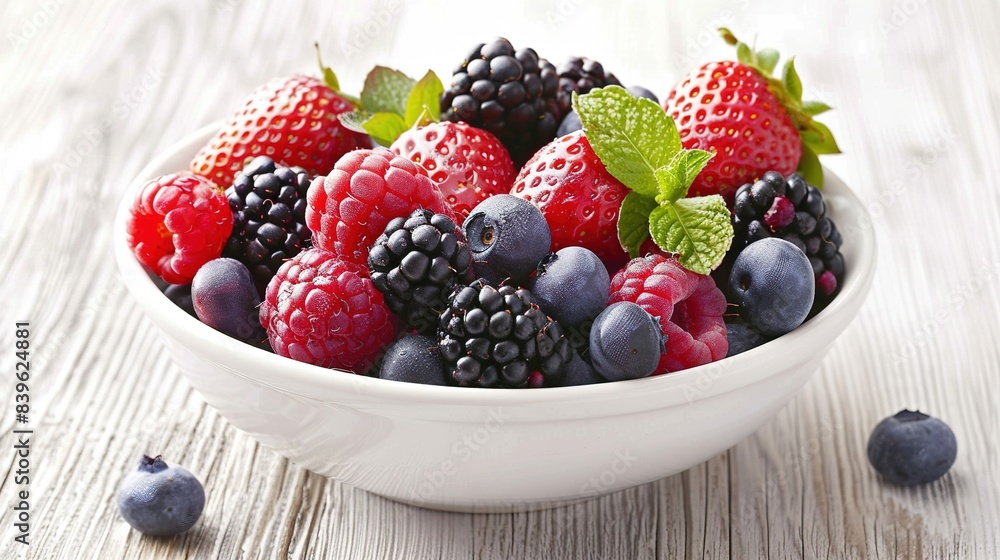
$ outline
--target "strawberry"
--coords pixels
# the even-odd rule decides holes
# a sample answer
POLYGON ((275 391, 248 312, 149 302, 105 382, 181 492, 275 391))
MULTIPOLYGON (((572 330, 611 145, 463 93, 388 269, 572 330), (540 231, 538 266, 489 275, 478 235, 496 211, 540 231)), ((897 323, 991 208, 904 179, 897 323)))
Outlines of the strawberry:
POLYGON ((705 150, 716 154, 690 187, 692 195, 720 194, 731 204, 737 188, 760 177, 770 169, 786 175, 798 170, 810 184, 822 184, 822 170, 817 155, 841 152, 829 129, 812 118, 831 108, 821 102, 802 102, 802 86, 791 58, 785 65, 781 81, 771 75, 780 55, 770 48, 755 52, 747 45, 738 41, 729 30, 723 28, 719 30, 727 43, 737 46, 737 61, 711 62, 683 78, 664 101, 664 108, 675 121, 685 148, 705 150))
POLYGON ((507 193, 514 182, 516 171, 507 150, 493 134, 463 123, 441 122, 418 128, 411 128, 399 136, 390 148, 393 152, 409 159, 423 168, 438 187, 447 202, 459 218, 465 218, 474 207, 491 195, 507 193))
POLYGON ((338 159, 346 153, 358 148, 371 147, 367 135, 349 131, 338 119, 339 114, 352 111, 356 108, 348 98, 339 92, 335 76, 328 69, 323 68, 326 81, 310 76, 300 75, 272 80, 251 94, 210 142, 201 149, 192 161, 190 167, 193 172, 209 178, 220 185, 230 185, 248 158, 265 155, 287 166, 300 166, 312 175, 324 174, 330 171, 338 159))
POLYGON ((538 151, 521 170, 510 193, 531 202, 541 210, 551 228, 553 252, 565 247, 574 246, 585 247, 598 255, 612 274, 628 261, 628 256, 618 239, 617 226, 620 206, 630 190, 607 171, 582 130, 576 131, 553 141, 538 151))

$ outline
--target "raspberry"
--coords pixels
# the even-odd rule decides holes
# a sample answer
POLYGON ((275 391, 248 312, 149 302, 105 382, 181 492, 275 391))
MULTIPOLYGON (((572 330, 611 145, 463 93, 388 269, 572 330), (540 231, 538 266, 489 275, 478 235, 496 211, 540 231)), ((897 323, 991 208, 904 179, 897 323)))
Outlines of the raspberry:
POLYGON ((395 153, 406 157, 423 168, 438 187, 445 199, 459 218, 465 218, 475 206, 490 196, 509 192, 517 172, 506 149, 495 136, 488 132, 463 123, 441 122, 409 130, 400 135, 390 148, 395 153))
POLYGON ((372 150, 355 150, 342 157, 328 176, 315 178, 309 188, 307 197, 306 222, 311 231, 313 246, 334 253, 344 261, 364 265, 367 259, 368 250, 393 218, 408 216, 415 208, 423 208, 455 218, 437 188, 423 170, 411 161, 383 148, 372 150))
POLYGON ((260 322, 266 328, 271 344, 276 354, 323 367, 348 369, 362 374, 375 361, 383 347, 391 341, 395 333, 390 313, 381 293, 375 288, 363 267, 341 260, 333 253, 318 249, 309 249, 283 264, 269 284, 260 312, 260 322))
POLYGON ((126 228, 128 244, 140 262, 151 269, 168 284, 189 284, 197 271, 204 263, 219 257, 233 226, 233 216, 223 190, 204 177, 186 173, 160 176, 150 181, 141 188, 131 206, 126 228))
POLYGON ((673 258, 654 254, 634 259, 612 278, 609 304, 621 301, 630 301, 639 305, 655 317, 659 317, 662 330, 667 337, 666 349, 654 375, 677 371, 722 359, 727 355, 728 345, 723 317, 727 307, 726 299, 710 276, 696 274, 685 269, 673 258))

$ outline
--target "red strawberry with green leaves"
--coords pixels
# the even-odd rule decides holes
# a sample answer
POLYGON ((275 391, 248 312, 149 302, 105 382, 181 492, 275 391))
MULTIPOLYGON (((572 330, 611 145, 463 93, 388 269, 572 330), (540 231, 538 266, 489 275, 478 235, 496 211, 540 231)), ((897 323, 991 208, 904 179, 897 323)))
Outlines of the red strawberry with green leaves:
POLYGON ((251 94, 217 134, 197 154, 190 164, 191 171, 208 178, 220 185, 230 185, 248 158, 265 155, 285 165, 302 167, 311 175, 325 174, 331 171, 339 158, 352 150, 371 146, 367 135, 348 130, 339 120, 338 115, 353 111, 355 107, 354 100, 340 92, 336 77, 330 69, 323 67, 324 79, 302 75, 273 80, 251 94))
POLYGON ((687 198, 689 186, 713 155, 707 151, 683 149, 675 123, 655 102, 635 97, 619 86, 608 86, 573 98, 573 105, 583 124, 583 130, 558 139, 541 149, 523 168, 511 192, 534 203, 546 218, 552 232, 552 250, 573 245, 583 245, 598 254, 612 273, 631 257, 637 256, 640 246, 650 237, 665 254, 675 255, 679 263, 690 271, 704 275, 720 264, 733 239, 730 214, 722 197, 717 195, 687 198))
POLYGON ((770 169, 786 175, 798 170, 810 185, 822 185, 822 169, 817 155, 841 153, 828 127, 812 118, 830 109, 825 103, 802 101, 802 85, 791 58, 784 64, 781 80, 771 75, 779 60, 779 53, 772 49, 753 50, 746 44, 738 41, 728 29, 720 28, 726 42, 737 47, 737 61, 710 62, 683 78, 664 101, 664 109, 675 121, 685 148, 709 151, 716 155, 690 187, 694 195, 720 194, 730 203, 741 184, 751 182, 770 169))

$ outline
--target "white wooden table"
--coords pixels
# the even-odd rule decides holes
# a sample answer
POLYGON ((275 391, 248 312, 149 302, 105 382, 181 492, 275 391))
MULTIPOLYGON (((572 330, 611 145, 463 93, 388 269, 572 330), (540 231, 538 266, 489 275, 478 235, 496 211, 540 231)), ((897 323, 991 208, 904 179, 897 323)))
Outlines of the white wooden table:
MULTIPOLYGON (((32 326, 32 452, 30 548, 13 542, 14 468, 0 478, 0 556, 44 558, 190 557, 491 558, 1000 558, 1000 325, 1000 38, 1000 5, 992 1, 897 0, 830 2, 787 0, 648 1, 546 0, 483 3, 285 2, 265 6, 250 2, 11 0, 2 7, 0 126, 0 268, 1 348, 13 347, 15 320, 30 319, 32 326), (808 95, 837 107, 828 120, 846 154, 826 160, 869 204, 880 239, 880 271, 868 303, 801 394, 760 431, 730 450, 682 474, 576 506, 528 514, 486 515, 445 514, 400 505, 317 476, 290 464, 229 426, 185 382, 117 276, 111 249, 111 219, 122 191, 144 162, 187 133, 228 113, 245 93, 274 76, 313 70, 312 40, 319 39, 346 88, 358 88, 367 69, 379 62, 418 75, 430 65, 444 77, 472 43, 502 34, 558 62, 573 53, 597 57, 627 83, 640 83, 662 94, 694 64, 731 54, 711 31, 717 24, 795 54, 808 95), (192 532, 175 539, 142 538, 119 518, 112 498, 123 473, 143 451, 161 453, 200 474, 210 496, 202 519, 192 532), (880 482, 864 458, 867 438, 876 421, 905 407, 917 407, 947 420, 959 438, 958 462, 945 478, 924 488, 900 489, 880 482)), ((5 350, 0 395, 0 470, 13 459, 13 357, 5 350)))

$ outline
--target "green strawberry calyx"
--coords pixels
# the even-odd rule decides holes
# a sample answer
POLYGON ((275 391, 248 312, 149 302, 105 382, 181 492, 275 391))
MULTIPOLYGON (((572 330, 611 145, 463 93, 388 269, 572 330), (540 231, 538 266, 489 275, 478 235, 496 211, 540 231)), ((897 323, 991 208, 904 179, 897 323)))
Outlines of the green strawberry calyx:
POLYGON ((721 263, 732 242, 734 234, 729 211, 723 198, 718 195, 687 198, 689 186, 713 156, 709 151, 684 149, 674 120, 652 100, 636 98, 619 86, 607 86, 583 95, 574 94, 572 103, 581 120, 586 137, 607 171, 630 190, 622 202, 617 225, 619 241, 632 258, 636 257, 641 245, 650 237, 661 250, 676 255, 681 265, 697 274, 707 274, 721 263))
POLYGON ((771 49, 763 49, 756 51, 750 46, 738 40, 729 29, 723 27, 718 30, 727 43, 736 47, 738 61, 756 71, 768 83, 768 88, 778 99, 797 128, 801 137, 802 153, 798 169, 808 183, 818 187, 822 186, 822 169, 818 156, 828 154, 836 154, 841 152, 830 129, 813 117, 832 109, 827 104, 817 101, 802 101, 802 84, 794 65, 794 57, 787 60, 783 66, 780 79, 773 74, 780 57, 778 51, 771 49))
POLYGON ((444 89, 439 77, 431 69, 418 81, 397 70, 377 65, 368 73, 355 111, 340 114, 338 118, 348 129, 367 134, 382 146, 389 146, 406 130, 439 121, 440 117, 440 99, 444 89))
POLYGON ((320 46, 317 40, 314 45, 316 51, 317 61, 319 67, 325 84, 333 91, 356 107, 360 107, 360 100, 356 97, 346 93, 341 90, 338 78, 330 67, 324 65, 322 59, 320 46))

